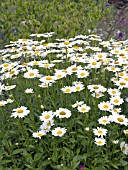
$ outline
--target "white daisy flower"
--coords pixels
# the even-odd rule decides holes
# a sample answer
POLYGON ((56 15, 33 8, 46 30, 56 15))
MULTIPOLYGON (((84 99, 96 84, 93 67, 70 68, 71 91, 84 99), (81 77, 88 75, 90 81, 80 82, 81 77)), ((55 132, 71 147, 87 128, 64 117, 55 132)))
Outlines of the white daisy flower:
POLYGON ((114 96, 110 98, 110 103, 112 103, 114 105, 120 105, 125 101, 121 98, 119 97, 121 96, 114 96))
POLYGON ((99 124, 101 124, 105 125, 110 124, 110 120, 109 117, 105 116, 102 117, 98 119, 99 124))
POLYGON ((37 77, 39 75, 39 71, 36 69, 29 69, 28 72, 24 73, 24 77, 27 78, 31 78, 29 79, 37 77))
POLYGON ((27 110, 27 107, 22 106, 20 107, 12 110, 14 111, 11 116, 11 117, 15 117, 16 119, 16 117, 23 118, 23 117, 28 115, 30 112, 30 110, 27 110))
POLYGON ((89 111, 91 108, 85 104, 84 104, 80 106, 77 107, 79 108, 77 108, 79 112, 84 113, 89 112, 89 111))
POLYGON ((61 88, 61 91, 63 91, 63 93, 70 93, 74 92, 74 87, 68 86, 64 86, 66 87, 61 88))
POLYGON ((58 127, 56 128, 53 130, 52 129, 52 134, 53 136, 57 136, 61 137, 65 134, 67 129, 65 128, 58 127))
POLYGON ((45 122, 50 121, 53 119, 54 115, 55 114, 51 111, 44 111, 40 117, 40 120, 45 122))
POLYGON ((118 123, 118 124, 127 126, 128 124, 128 119, 124 116, 126 115, 120 115, 116 113, 114 114, 109 116, 110 120, 113 122, 118 123))
POLYGON ((95 138, 95 144, 98 146, 102 146, 106 144, 106 140, 103 138, 95 138))
POLYGON ((115 89, 110 88, 107 90, 108 94, 110 94, 112 96, 120 96, 121 92, 120 93, 119 89, 113 88, 115 89))
POLYGON ((45 132, 41 131, 37 131, 39 132, 35 132, 31 135, 35 138, 37 138, 41 139, 41 137, 45 135, 45 132))
POLYGON ((105 129, 101 127, 97 127, 97 129, 93 129, 93 133, 97 136, 99 137, 99 135, 102 139, 104 135, 105 137, 107 133, 107 129, 105 129))
POLYGON ((102 102, 98 104, 98 108, 103 111, 109 111, 114 108, 113 107, 113 106, 109 101, 103 102, 105 101, 102 102))
POLYGON ((56 115, 56 117, 63 118, 67 118, 71 117, 71 111, 65 108, 59 108, 59 110, 55 110, 57 111, 53 113, 56 115))
POLYGON ((120 148, 122 152, 126 155, 128 155, 128 144, 124 143, 126 142, 121 142, 120 144, 120 148))
POLYGON ((31 88, 27 88, 25 91, 25 93, 29 94, 33 93, 33 89, 31 88))
POLYGON ((76 103, 71 106, 74 108, 75 108, 85 103, 83 102, 85 101, 79 101, 81 102, 77 101, 76 102, 76 103))

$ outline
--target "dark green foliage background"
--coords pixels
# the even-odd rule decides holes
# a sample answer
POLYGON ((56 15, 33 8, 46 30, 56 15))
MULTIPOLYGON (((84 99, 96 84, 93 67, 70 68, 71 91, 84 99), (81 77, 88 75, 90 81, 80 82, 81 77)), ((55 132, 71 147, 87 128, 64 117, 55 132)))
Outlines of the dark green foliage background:
MULTIPOLYGON (((8 44, 10 40, 16 40, 20 38, 28 38, 31 33, 41 33, 50 32, 52 31, 56 33, 58 38, 64 37, 68 38, 69 37, 73 37, 80 34, 87 34, 89 29, 93 30, 93 29, 97 27, 97 23, 101 20, 102 16, 102 10, 107 3, 107 1, 89 0, 1 0, 0 5, 0 47, 3 48, 3 45, 8 44)), ((108 12, 107 10, 106 13, 108 12)))

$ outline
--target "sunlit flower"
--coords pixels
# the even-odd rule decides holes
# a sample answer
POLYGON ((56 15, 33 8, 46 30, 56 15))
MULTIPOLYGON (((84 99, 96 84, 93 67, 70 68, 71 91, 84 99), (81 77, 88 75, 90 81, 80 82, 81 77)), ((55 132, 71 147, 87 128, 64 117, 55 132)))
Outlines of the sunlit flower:
POLYGON ((79 112, 84 113, 89 112, 89 111, 91 108, 85 104, 84 104, 80 106, 77 107, 79 108, 77 108, 79 112))
POLYGON ((67 68, 66 71, 67 69, 67 74, 71 75, 72 73, 77 72, 79 71, 77 70, 82 70, 82 67, 81 66, 77 66, 75 65, 77 64, 73 65, 67 68))
POLYGON ((46 63, 42 63, 38 65, 40 66, 38 67, 46 68, 50 69, 50 68, 54 67, 55 64, 46 63))
POLYGON ((33 93, 33 89, 31 88, 27 88, 25 91, 25 93, 29 94, 33 93))
POLYGON ((27 107, 22 106, 20 107, 12 110, 14 111, 11 116, 11 117, 15 117, 16 119, 16 117, 23 118, 23 117, 28 115, 30 112, 30 110, 27 110, 27 107))
POLYGON ((15 85, 11 85, 9 86, 5 86, 5 90, 7 91, 15 88, 17 86, 15 85))
POLYGON ((67 129, 65 128, 58 127, 56 128, 53 130, 52 129, 52 134, 53 136, 57 136, 61 137, 65 134, 67 129))
POLYGON ((58 108, 60 109, 55 111, 57 112, 54 112, 55 115, 60 118, 67 118, 71 117, 71 111, 65 108, 58 108))
POLYGON ((113 122, 118 123, 118 124, 127 126, 128 124, 128 119, 124 116, 126 115, 120 115, 117 113, 110 115, 109 117, 112 123, 113 122))
POLYGON ((128 155, 128 144, 124 143, 126 142, 121 142, 120 144, 120 148, 122 152, 126 155, 128 155))
POLYGON ((77 73, 77 77, 80 78, 85 78, 89 76, 89 72, 85 70, 79 70, 77 73))
POLYGON ((56 71, 54 75, 55 75, 56 79, 60 79, 64 77, 66 77, 66 73, 61 70, 62 71, 56 71))
POLYGON ((117 144, 119 143, 119 140, 113 140, 112 143, 117 144))
POLYGON ((102 146, 106 144, 106 140, 103 138, 95 138, 95 144, 98 146, 102 146))
POLYGON ((91 95, 96 98, 100 98, 100 97, 104 96, 104 94, 99 92, 100 93, 96 92, 98 93, 92 93, 91 95))
POLYGON ((8 102, 6 103, 12 103, 14 100, 8 98, 6 101, 8 102))
POLYGON ((0 107, 2 107, 6 105, 7 103, 7 101, 2 101, 4 100, 0 101, 0 107))
POLYGON ((41 139, 41 137, 45 135, 45 132, 41 131, 37 131, 39 132, 35 132, 31 135, 35 138, 37 138, 41 139))
POLYGON ((109 101, 103 102, 105 101, 102 102, 98 104, 98 108, 103 111, 110 111, 113 107, 113 106, 109 101))
POLYGON ((29 69, 28 72, 24 73, 24 77, 29 79, 30 77, 30 79, 33 78, 37 77, 39 73, 40 72, 36 69, 29 69))
POLYGON ((94 59, 90 59, 89 62, 88 67, 93 68, 100 68, 101 64, 101 62, 99 62, 94 59))
POLYGON ((120 68, 116 67, 106 67, 107 70, 113 72, 117 72, 121 70, 120 68))
POLYGON ((84 128, 86 131, 89 131, 90 129, 91 128, 88 127, 84 128))
POLYGON ((110 124, 110 120, 109 117, 105 116, 102 117, 98 119, 99 124, 101 124, 105 125, 110 124))
POLYGON ((64 92, 62 93, 70 93, 74 92, 74 88, 70 86, 66 86, 60 89, 64 92))
MULTIPOLYGON (((84 89, 84 85, 82 84, 77 84, 74 86, 74 90, 73 91, 75 92, 80 91, 84 89)), ((72 88, 73 88, 73 87, 72 86, 72 88)))
POLYGON ((97 129, 93 129, 93 133, 97 136, 99 137, 99 136, 103 138, 104 135, 105 137, 107 133, 107 129, 105 129, 101 127, 97 127, 97 129))
POLYGON ((124 134, 128 134, 128 129, 124 130, 123 129, 124 134))
POLYGON ((91 91, 89 92, 93 92, 94 90, 95 93, 104 92, 107 90, 104 86, 100 85, 88 85, 87 88, 91 91))
POLYGON ((85 103, 83 102, 85 101, 79 101, 81 102, 77 101, 76 102, 76 103, 71 106, 74 108, 79 106, 85 103))
POLYGON ((112 88, 114 89, 110 88, 106 91, 112 96, 118 96, 122 93, 118 90, 120 89, 112 88))
POLYGON ((115 108, 115 107, 111 110, 109 111, 113 114, 116 113, 120 113, 121 112, 121 108, 115 108))
POLYGON ((44 111, 40 117, 40 120, 46 122, 47 121, 51 121, 53 119, 54 115, 55 114, 51 111, 44 111))
POLYGON ((51 83, 55 81, 56 79, 56 77, 54 76, 43 76, 45 77, 41 77, 39 80, 44 83, 51 83))
POLYGON ((47 87, 52 86, 52 83, 41 83, 39 86, 39 87, 44 88, 49 88, 47 87))
POLYGON ((117 85, 119 89, 128 88, 128 82, 126 81, 122 78, 118 81, 114 82, 115 84, 116 85, 117 85))
POLYGON ((119 97, 121 96, 114 96, 110 98, 110 103, 114 104, 115 105, 120 105, 125 101, 121 98, 119 97))

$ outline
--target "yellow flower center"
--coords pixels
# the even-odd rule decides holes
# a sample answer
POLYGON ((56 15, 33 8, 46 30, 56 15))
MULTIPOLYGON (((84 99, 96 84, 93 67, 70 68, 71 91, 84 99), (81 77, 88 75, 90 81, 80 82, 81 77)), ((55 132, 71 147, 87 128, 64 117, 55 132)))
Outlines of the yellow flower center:
POLYGON ((86 108, 83 108, 80 110, 85 111, 86 111, 86 108))
POLYGON ((4 66, 5 67, 9 66, 9 64, 7 63, 5 63, 4 66))
POLYGON ((4 104, 0 104, 0 108, 2 106, 4 106, 4 104))
POLYGON ((34 73, 29 73, 29 76, 34 76, 34 73))
POLYGON ((49 44, 46 43, 44 44, 43 45, 43 46, 47 46, 49 44))
POLYGON ((94 86, 93 89, 99 89, 99 87, 98 86, 94 86))
POLYGON ((112 67, 111 70, 114 71, 115 69, 116 68, 112 67))
POLYGON ((98 133, 101 134, 102 134, 102 130, 98 130, 98 133))
POLYGON ((38 133, 37 136, 39 137, 44 136, 40 133, 38 133))
POLYGON ((124 54, 122 53, 120 54, 118 55, 120 56, 124 56, 124 54))
POLYGON ((46 77, 46 80, 52 80, 52 77, 48 76, 50 77, 46 77))
POLYGON ((103 108, 108 109, 109 108, 108 105, 104 105, 103 108))
POLYGON ((62 76, 63 75, 58 75, 57 78, 61 78, 62 76))
POLYGON ((103 56, 102 55, 98 55, 98 58, 102 58, 103 56))
POLYGON ((96 62, 92 62, 92 65, 96 65, 98 63, 96 62))
POLYGON ((67 92, 67 93, 71 91, 70 89, 66 89, 65 92, 67 92))
POLYGON ((119 62, 114 62, 114 64, 119 64, 119 62))
POLYGON ((114 102, 117 103, 120 101, 117 99, 115 99, 114 102))
POLYGON ((22 111, 24 110, 20 109, 16 111, 18 112, 16 113, 20 113, 19 114, 24 112, 22 111))
POLYGON ((69 45, 70 43, 71 42, 68 41, 64 42, 64 45, 69 45))
POLYGON ((62 131, 60 130, 58 131, 57 132, 58 135, 62 134, 62 131))
POLYGON ((128 78, 124 78, 125 81, 128 81, 128 78))
POLYGON ((120 71, 119 76, 123 76, 124 74, 125 73, 121 72, 120 71))
POLYGON ((73 46, 74 49, 79 49, 79 47, 77 46, 73 46))
POLYGON ((35 65, 38 65, 38 62, 36 61, 35 60, 33 64, 35 65))
POLYGON ((112 94, 116 94, 116 91, 112 90, 112 94))
POLYGON ((49 119, 50 117, 51 116, 47 115, 46 114, 45 119, 49 119))
POLYGON ((45 67, 48 67, 50 65, 48 64, 44 64, 45 67))
POLYGON ((62 111, 58 114, 62 115, 66 115, 66 112, 62 111))
POLYGON ((85 76, 85 73, 81 73, 81 76, 85 76))
POLYGON ((103 143, 100 141, 96 142, 100 145, 103 143))
POLYGON ((104 123, 106 123, 108 121, 104 119, 103 122, 104 123))
POLYGON ((122 118, 118 118, 116 119, 120 122, 124 122, 124 119, 122 118))
POLYGON ((76 87, 77 92, 79 89, 80 91, 80 87, 76 87))
POLYGON ((12 74, 16 71, 13 70, 8 73, 11 74, 12 74))
POLYGON ((76 67, 71 69, 73 70, 71 71, 75 71, 78 70, 76 67))
POLYGON ((46 125, 49 126, 51 125, 49 121, 46 125))
POLYGON ((126 83, 124 82, 120 82, 120 85, 126 85, 126 83))

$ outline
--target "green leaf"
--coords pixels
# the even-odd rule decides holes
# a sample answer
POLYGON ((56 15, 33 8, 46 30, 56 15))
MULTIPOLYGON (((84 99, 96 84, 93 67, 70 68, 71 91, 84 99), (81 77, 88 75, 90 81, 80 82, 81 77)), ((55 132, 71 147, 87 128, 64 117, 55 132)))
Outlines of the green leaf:
POLYGON ((12 162, 12 160, 2 160, 0 164, 6 164, 12 162))
POLYGON ((17 149, 13 151, 12 154, 13 155, 18 154, 26 150, 24 149, 17 149))

